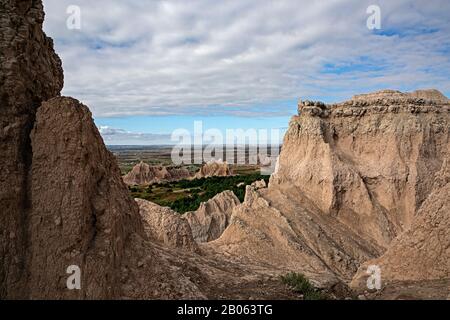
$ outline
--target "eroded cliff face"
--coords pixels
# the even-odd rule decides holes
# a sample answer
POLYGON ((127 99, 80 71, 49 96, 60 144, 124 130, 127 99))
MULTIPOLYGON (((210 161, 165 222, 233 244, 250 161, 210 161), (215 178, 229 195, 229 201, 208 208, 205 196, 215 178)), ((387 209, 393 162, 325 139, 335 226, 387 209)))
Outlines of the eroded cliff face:
POLYGON ((450 176, 450 160, 448 157, 444 162, 442 169, 436 173, 432 190, 417 212, 416 216, 411 225, 406 231, 393 240, 385 254, 378 258, 365 262, 358 271, 351 284, 354 289, 361 291, 365 291, 368 275, 366 271, 370 265, 375 265, 380 268, 382 280, 392 283, 395 286, 402 287, 394 283, 407 281, 419 283, 418 288, 421 282, 429 282, 438 281, 447 282, 447 293, 450 294, 450 176))
MULTIPOLYGON (((277 268, 302 272, 319 283, 338 281, 350 282, 359 267, 359 272, 353 283, 355 287, 365 281, 367 264, 377 263, 381 265, 384 280, 417 281, 448 278, 450 254, 448 247, 450 242, 444 230, 448 230, 449 204, 445 169, 450 157, 449 150, 450 104, 444 96, 435 90, 419 91, 409 94, 386 90, 381 92, 358 96, 347 102, 331 105, 306 101, 299 104, 299 114, 291 120, 276 170, 267 189, 248 187, 244 203, 234 209, 230 225, 219 239, 208 244, 213 250, 240 260, 258 261, 277 268), (416 263, 423 263, 429 270, 412 266, 416 263)), ((434 291, 443 294, 443 287, 434 291)))
POLYGON ((138 207, 129 196, 126 187, 121 181, 120 172, 112 155, 107 150, 87 108, 72 98, 54 98, 42 104, 38 111, 34 128, 31 135, 32 146, 31 185, 31 210, 29 218, 28 240, 30 255, 30 260, 27 267, 31 270, 28 281, 30 298, 50 298, 60 294, 64 297, 95 298, 111 298, 119 296, 121 291, 119 272, 124 256, 125 244, 132 232, 143 237, 143 228, 139 220, 138 207), (79 292, 66 290, 66 277, 55 278, 71 265, 78 265, 82 271, 84 289, 79 292))
POLYGON ((39 109, 31 136, 32 147, 31 184, 31 209, 29 217, 27 252, 28 256, 27 298, 52 299, 106 299, 129 298, 141 299, 158 298, 203 298, 202 292, 188 278, 189 271, 181 275, 174 270, 181 261, 171 254, 154 246, 155 240, 148 236, 137 204, 130 196, 114 157, 106 148, 87 107, 72 98, 58 97, 43 103, 39 109), (81 271, 81 290, 68 290, 66 268, 72 265, 78 266, 81 271))
POLYGON ((409 94, 386 90, 378 93, 358 96, 347 102, 328 106, 318 103, 302 102, 299 106, 300 115, 293 118, 284 142, 283 151, 279 159, 278 170, 271 180, 271 185, 291 184, 316 205, 325 214, 332 216, 369 240, 374 240, 378 245, 385 247, 399 234, 410 227, 418 210, 430 193, 435 179, 435 174, 441 170, 444 160, 448 158, 449 130, 449 111, 450 105, 447 99, 435 91, 420 91, 409 94))
POLYGON ((343 280, 349 281, 362 262, 375 257, 382 253, 382 249, 353 232, 350 228, 330 217, 322 214, 312 202, 302 197, 300 193, 293 188, 283 186, 279 188, 257 190, 251 186, 247 186, 245 201, 240 205, 234 208, 229 226, 217 240, 207 243, 207 247, 226 256, 233 261, 244 263, 251 262, 256 265, 263 265, 282 274, 290 271, 301 272, 321 287, 329 287, 343 280))
POLYGON ((42 30, 44 15, 41 1, 31 0, 26 1, 0 0, 0 144, 2 152, 0 158, 0 205, 1 209, 0 220, 0 286, 0 299, 4 297, 21 297, 27 293, 26 283, 27 277, 26 267, 29 217, 31 202, 29 195, 30 185, 28 173, 30 169, 32 156, 29 135, 33 126, 36 110, 43 101, 59 95, 63 85, 63 73, 60 60, 53 50, 53 41, 45 35, 42 30))

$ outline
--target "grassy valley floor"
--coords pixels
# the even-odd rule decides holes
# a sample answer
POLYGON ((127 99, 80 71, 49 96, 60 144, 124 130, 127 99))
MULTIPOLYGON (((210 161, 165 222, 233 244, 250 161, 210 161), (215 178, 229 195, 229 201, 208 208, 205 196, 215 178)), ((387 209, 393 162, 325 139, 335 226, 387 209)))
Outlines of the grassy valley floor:
POLYGON ((246 186, 256 181, 264 179, 268 184, 269 176, 255 173, 244 175, 239 175, 224 177, 212 177, 189 180, 184 180, 155 184, 146 187, 130 186, 129 189, 133 197, 147 200, 162 206, 166 206, 182 214, 189 211, 193 211, 197 210, 201 202, 205 202, 222 192, 228 190, 232 190, 242 203, 244 199, 246 186))

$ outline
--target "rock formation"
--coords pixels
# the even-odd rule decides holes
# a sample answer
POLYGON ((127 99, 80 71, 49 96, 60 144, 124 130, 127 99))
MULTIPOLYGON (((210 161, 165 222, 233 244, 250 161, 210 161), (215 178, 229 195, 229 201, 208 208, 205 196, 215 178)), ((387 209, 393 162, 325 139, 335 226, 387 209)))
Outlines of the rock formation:
POLYGON ((147 186, 155 183, 175 181, 184 179, 191 178, 191 176, 188 170, 184 168, 180 168, 159 166, 151 166, 143 162, 141 162, 133 167, 132 170, 123 177, 124 182, 128 185, 132 185, 147 186))
POLYGON ((450 159, 446 158, 441 170, 435 174, 435 181, 431 192, 419 209, 411 225, 408 229, 393 240, 385 254, 378 258, 364 263, 358 271, 351 284, 354 288, 361 291, 365 290, 368 275, 366 271, 370 265, 377 265, 380 269, 383 282, 389 282, 402 281, 427 282, 446 279, 448 283, 447 291, 450 295, 450 202, 449 198, 450 192, 450 159))
POLYGON ((334 219, 323 215, 311 202, 301 197, 299 193, 291 188, 259 189, 247 185, 246 196, 242 205, 236 207, 233 211, 230 224, 220 238, 207 244, 211 249, 222 254, 239 263, 250 261, 256 264, 261 264, 276 270, 292 271, 304 273, 318 285, 325 287, 335 284, 343 280, 350 281, 360 263, 377 256, 382 252, 380 248, 363 239, 342 224, 335 223, 334 219))
POLYGON ((166 207, 162 207, 151 202, 141 199, 135 199, 139 206, 141 215, 144 222, 144 228, 149 238, 162 243, 170 247, 177 248, 182 248, 194 252, 198 251, 198 247, 195 241, 189 224, 186 220, 181 218, 181 215, 166 207))
POLYGON ((218 176, 223 177, 232 175, 232 172, 230 168, 227 163, 228 162, 218 161, 214 161, 206 163, 205 163, 196 174, 194 178, 205 178, 214 176, 218 176))
POLYGON ((74 99, 57 97, 63 84, 61 64, 52 47, 52 41, 42 33, 43 12, 41 1, 22 1, 0 0, 0 39, 1 69, 0 96, 2 160, 0 235, 0 299, 59 299, 64 298, 87 299, 124 298, 200 298, 205 296, 188 277, 200 277, 189 269, 169 252, 163 251, 147 239, 137 204, 130 197, 114 158, 106 148, 87 108, 74 99), (77 265, 81 271, 81 290, 69 290, 66 285, 68 266, 77 265))
POLYGON ((32 209, 29 216, 28 239, 30 252, 27 267, 29 271, 27 289, 29 298, 63 298, 102 299, 129 297, 140 298, 157 298, 182 296, 191 298, 202 296, 196 286, 188 281, 182 281, 184 276, 168 272, 168 263, 159 254, 148 237, 136 203, 131 199, 113 155, 107 150, 87 108, 72 98, 55 98, 45 102, 39 108, 31 137, 33 153, 31 171, 31 201, 32 209), (82 289, 71 291, 66 288, 66 268, 71 265, 77 265, 82 271, 82 289), (155 282, 157 278, 171 286, 162 290, 155 282), (148 285, 154 283, 155 287, 148 285))
MULTIPOLYGON (((30 270, 43 270, 39 272, 31 272, 29 282, 30 298, 49 298, 60 293, 64 296, 65 278, 61 277, 55 282, 55 275, 62 274, 69 265, 76 265, 81 268, 83 277, 82 283, 87 285, 84 297, 96 297, 109 298, 116 297, 120 291, 120 264, 124 256, 124 244, 132 232, 142 233, 142 227, 139 223, 137 206, 127 195, 127 190, 120 180, 120 174, 114 159, 106 149, 87 108, 72 98, 54 98, 42 104, 38 111, 34 128, 31 136, 33 156, 31 170, 31 199, 32 209, 29 219, 29 241, 32 247, 29 265, 30 270), (108 279, 114 280, 107 286, 108 279)), ((72 292, 65 290, 70 298, 72 292)))
POLYGON ((191 228, 194 239, 198 242, 208 242, 217 239, 221 235, 228 225, 231 217, 232 211, 236 206, 240 204, 239 200, 232 191, 224 191, 206 202, 201 203, 200 207, 195 212, 188 212, 183 215, 183 218, 187 220, 191 228))
POLYGON ((251 186, 258 190, 258 189, 262 189, 266 187, 267 186, 265 181, 263 178, 262 180, 256 181, 251 184, 251 186))
POLYGON ((409 227, 420 206, 430 193, 436 174, 449 156, 447 148, 449 141, 449 102, 442 103, 441 93, 436 100, 424 100, 421 96, 434 97, 436 92, 421 91, 410 94, 387 90, 378 93, 357 96, 350 101, 329 106, 305 103, 299 105, 300 116, 294 117, 285 138, 283 153, 279 160, 277 173, 272 177, 271 184, 292 184, 325 213, 333 216, 359 234, 383 247, 387 246, 397 235, 409 227))
MULTIPOLYGON (((128 299, 269 298, 290 297, 276 278, 285 271, 303 272, 319 286, 328 287, 341 282, 349 283, 358 290, 364 290, 367 267, 372 264, 380 266, 383 286, 377 297, 423 297, 446 298, 449 293, 450 163, 450 101, 436 90, 424 90, 408 93, 389 90, 357 96, 346 102, 330 105, 308 101, 299 103, 299 115, 292 118, 276 168, 267 189, 261 183, 248 186, 244 203, 239 204, 234 195, 226 192, 207 202, 196 212, 180 217, 169 210, 140 200, 141 211, 129 194, 113 156, 106 148, 87 108, 74 99, 59 97, 63 82, 61 63, 53 50, 52 41, 42 33, 43 11, 40 0, 0 0, 0 141, 2 149, 0 180, 0 299, 128 299), (74 265, 81 269, 81 290, 69 290, 66 285, 68 267, 74 265)), ((232 174, 226 163, 210 163, 201 168, 198 177, 232 174)))
POLYGON ((59 95, 63 85, 63 73, 60 60, 53 50, 53 41, 45 35, 42 30, 44 15, 41 1, 26 1, 0 0, 0 142, 1 146, 0 171, 0 299, 7 297, 20 297, 26 294, 26 257, 28 250, 26 246, 31 202, 29 197, 30 181, 29 173, 32 158, 31 145, 29 136, 32 129, 37 108, 43 101, 59 95))
MULTIPOLYGON (((407 280, 448 279, 449 241, 444 230, 448 229, 448 205, 446 167, 449 157, 450 102, 437 91, 418 91, 410 94, 387 90, 378 93, 357 96, 348 102, 331 105, 307 101, 299 103, 299 116, 293 117, 285 137, 281 154, 268 188, 257 190, 253 187, 247 187, 246 199, 242 205, 235 208, 230 225, 219 239, 209 244, 212 249, 233 256, 302 272, 321 282, 341 280, 349 283, 360 266, 364 263, 353 283, 354 287, 363 282, 367 264, 379 263, 386 280, 407 280), (421 268, 408 269, 421 260, 428 268, 427 272, 421 268)), ((444 293, 442 286, 437 292, 444 293)))

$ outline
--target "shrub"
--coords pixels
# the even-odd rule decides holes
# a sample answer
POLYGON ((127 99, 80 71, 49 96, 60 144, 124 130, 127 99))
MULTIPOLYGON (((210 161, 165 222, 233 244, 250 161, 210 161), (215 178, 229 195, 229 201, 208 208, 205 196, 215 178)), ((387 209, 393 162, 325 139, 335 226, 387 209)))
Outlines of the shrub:
POLYGON ((289 286, 295 292, 303 295, 305 300, 326 300, 326 295, 325 295, 313 286, 310 282, 303 274, 291 272, 281 277, 281 281, 285 284, 289 286))

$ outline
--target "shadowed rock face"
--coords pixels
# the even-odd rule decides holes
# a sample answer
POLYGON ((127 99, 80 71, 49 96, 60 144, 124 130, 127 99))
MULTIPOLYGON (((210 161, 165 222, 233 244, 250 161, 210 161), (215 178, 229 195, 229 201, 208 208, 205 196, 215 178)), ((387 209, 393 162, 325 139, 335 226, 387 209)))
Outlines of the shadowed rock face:
POLYGON ((31 136, 33 153, 31 171, 31 193, 32 211, 29 218, 29 232, 28 237, 30 254, 29 269, 41 272, 31 272, 28 283, 31 298, 50 298, 60 294, 64 297, 91 298, 95 297, 110 298, 119 296, 121 291, 119 272, 124 256, 125 244, 132 232, 143 237, 143 230, 139 220, 138 207, 128 195, 126 187, 121 181, 120 172, 112 155, 105 147, 88 109, 72 98, 54 98, 42 104, 38 111, 34 128, 31 136), (59 281, 55 281, 55 276, 64 272, 69 265, 78 265, 82 270, 84 289, 81 294, 64 290, 66 277, 60 276, 59 281))
POLYGON ((385 254, 378 258, 364 263, 358 271, 351 284, 353 288, 361 291, 365 290, 368 276, 366 271, 370 265, 376 265, 380 268, 382 280, 389 283, 396 281, 413 281, 417 282, 447 279, 447 290, 450 295, 450 198, 450 159, 446 158, 442 168, 435 176, 436 178, 431 193, 423 203, 417 213, 410 228, 393 240, 385 254))
POLYGON ((72 98, 58 97, 43 103, 39 109, 31 136, 32 147, 31 184, 30 196, 32 207, 29 217, 27 250, 29 254, 26 267, 28 272, 27 298, 52 299, 56 298, 97 299, 132 298, 140 299, 151 298, 195 298, 202 297, 200 290, 184 275, 170 270, 179 262, 169 254, 156 250, 146 233, 138 206, 130 196, 114 157, 106 148, 87 107, 72 98), (66 283, 67 277, 66 270, 69 265, 78 265, 81 270, 81 290, 67 290, 66 283), (167 256, 174 260, 168 263, 167 256))
POLYGON ((31 202, 29 197, 30 181, 28 174, 31 164, 31 147, 29 135, 32 128, 37 109, 43 101, 59 95, 63 85, 63 73, 60 60, 53 50, 53 41, 45 35, 42 30, 44 15, 41 1, 25 0, 21 1, 9 0, 0 0, 0 145, 1 149, 0 164, 0 204, 0 297, 20 297, 26 294, 26 284, 27 280, 26 263, 29 217, 31 202))

